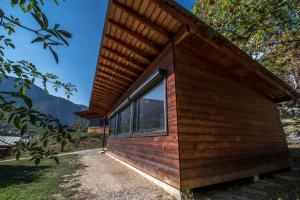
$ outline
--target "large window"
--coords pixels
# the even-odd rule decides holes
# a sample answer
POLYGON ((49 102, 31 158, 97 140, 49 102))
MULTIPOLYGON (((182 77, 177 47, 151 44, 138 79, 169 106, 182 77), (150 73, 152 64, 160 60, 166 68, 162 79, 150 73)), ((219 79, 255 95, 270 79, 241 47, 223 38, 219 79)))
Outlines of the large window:
POLYGON ((118 129, 117 133, 120 134, 130 133, 131 129, 130 130, 131 124, 131 107, 130 105, 126 107, 123 111, 119 113, 118 118, 119 118, 118 125, 118 129))
POLYGON ((92 118, 94 119, 90 119, 90 127, 100 127, 104 126, 104 120, 100 118, 92 118))
POLYGON ((135 129, 138 133, 151 132, 155 133, 156 132, 160 132, 164 131, 165 123, 165 88, 163 83, 165 83, 162 81, 147 92, 138 99, 135 106, 136 108, 136 114, 135 118, 136 122, 135 125, 135 129))
POLYGON ((110 119, 109 126, 109 135, 112 136, 116 134, 117 122, 117 116, 114 116, 114 117, 110 119))
POLYGON ((146 136, 165 134, 166 132, 166 88, 164 76, 161 73, 157 73, 152 76, 137 89, 133 94, 111 114, 110 121, 110 127, 109 131, 111 136, 121 137, 136 136, 146 136))

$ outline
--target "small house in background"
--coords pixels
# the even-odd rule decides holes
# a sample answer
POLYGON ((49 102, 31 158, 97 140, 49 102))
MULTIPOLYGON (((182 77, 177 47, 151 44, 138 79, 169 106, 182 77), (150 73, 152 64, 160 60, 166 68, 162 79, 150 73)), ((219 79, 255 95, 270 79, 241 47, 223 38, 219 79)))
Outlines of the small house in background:
POLYGON ((91 112, 88 110, 84 110, 86 111, 75 112, 74 114, 78 116, 82 119, 83 118, 88 120, 89 122, 89 126, 87 130, 87 133, 102 133, 102 134, 106 132, 107 134, 108 132, 108 124, 107 119, 98 115, 96 114, 98 113, 91 112))
POLYGON ((180 191, 238 179, 290 167, 290 159, 276 103, 294 99, 297 95, 285 83, 264 68, 242 51, 172 0, 110 0, 106 19, 89 108, 85 116, 92 120, 94 116, 109 120, 109 137, 107 143, 108 154, 149 175, 162 185, 166 186, 173 191, 180 191))
POLYGON ((2 159, 11 155, 12 149, 16 144, 16 142, 20 141, 21 137, 7 136, 0 136, 0 159, 2 159))

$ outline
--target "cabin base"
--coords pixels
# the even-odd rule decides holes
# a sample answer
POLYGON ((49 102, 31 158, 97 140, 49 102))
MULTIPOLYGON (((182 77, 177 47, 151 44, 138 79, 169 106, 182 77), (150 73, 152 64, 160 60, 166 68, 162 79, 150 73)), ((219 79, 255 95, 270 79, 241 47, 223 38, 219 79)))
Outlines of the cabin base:
POLYGON ((112 154, 108 153, 105 154, 112 158, 116 160, 124 165, 129 168, 133 170, 145 178, 151 181, 155 184, 160 187, 175 198, 175 199, 179 200, 181 199, 181 195, 180 190, 169 185, 157 179, 150 175, 145 173, 138 169, 124 162, 116 157, 112 154))

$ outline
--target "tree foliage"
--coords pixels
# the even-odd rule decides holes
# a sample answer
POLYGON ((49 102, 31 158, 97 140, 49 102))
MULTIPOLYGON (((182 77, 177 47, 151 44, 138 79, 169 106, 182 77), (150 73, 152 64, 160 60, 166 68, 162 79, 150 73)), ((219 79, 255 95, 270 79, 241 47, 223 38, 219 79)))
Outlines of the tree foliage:
MULTIPOLYGON (((297 64, 300 58, 300 0, 212 0, 197 0, 193 8, 193 12, 204 21, 259 62, 274 73, 278 75, 285 74, 297 71, 297 64)), ((300 68, 297 72, 300 73, 300 68)))
POLYGON ((43 88, 47 93, 47 87, 49 83, 56 90, 63 89, 68 99, 76 90, 75 86, 70 83, 62 83, 57 76, 53 74, 39 72, 35 65, 26 60, 11 60, 7 59, 5 53, 7 48, 16 49, 11 36, 16 33, 18 29, 25 29, 33 34, 33 39, 31 43, 40 43, 43 49, 49 51, 58 64, 59 58, 55 50, 58 46, 69 45, 68 41, 72 36, 72 34, 60 28, 60 24, 51 25, 43 9, 45 3, 54 3, 58 5, 59 0, 10 0, 11 6, 17 9, 21 9, 24 14, 31 15, 40 27, 33 28, 28 25, 23 24, 21 19, 6 12, 0 6, 0 27, 1 31, 0 38, 0 82, 9 78, 9 75, 16 77, 14 81, 15 83, 14 87, 18 88, 18 92, 0 91, 0 119, 5 120, 9 123, 13 124, 19 131, 20 136, 26 134, 29 126, 33 126, 42 130, 40 137, 32 142, 27 143, 22 141, 18 142, 15 149, 17 160, 22 153, 28 151, 37 165, 45 157, 49 157, 57 162, 56 152, 49 146, 55 144, 60 144, 63 148, 71 138, 70 129, 62 124, 57 120, 48 115, 39 112, 33 109, 32 100, 26 94, 29 89, 38 79, 42 81, 43 88), (17 105, 15 99, 21 99, 25 105, 17 105))

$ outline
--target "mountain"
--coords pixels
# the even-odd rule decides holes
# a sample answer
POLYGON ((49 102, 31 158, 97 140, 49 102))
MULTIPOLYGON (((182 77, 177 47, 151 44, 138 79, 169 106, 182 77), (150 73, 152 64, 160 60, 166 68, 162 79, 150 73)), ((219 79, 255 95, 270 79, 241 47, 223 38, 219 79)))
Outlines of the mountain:
MULTIPOLYGON (((33 103, 33 108, 41 112, 42 113, 49 114, 54 117, 60 120, 62 124, 68 125, 72 125, 74 121, 79 120, 80 118, 73 114, 73 112, 87 109, 87 107, 83 105, 74 104, 74 103, 70 101, 63 98, 54 96, 46 93, 44 90, 39 87, 35 85, 32 85, 31 89, 27 92, 27 96, 31 98, 33 103)), ((17 91, 17 89, 13 87, 14 85, 14 79, 15 78, 11 77, 7 80, 4 80, 4 81, 0 83, 0 91, 17 91)))

